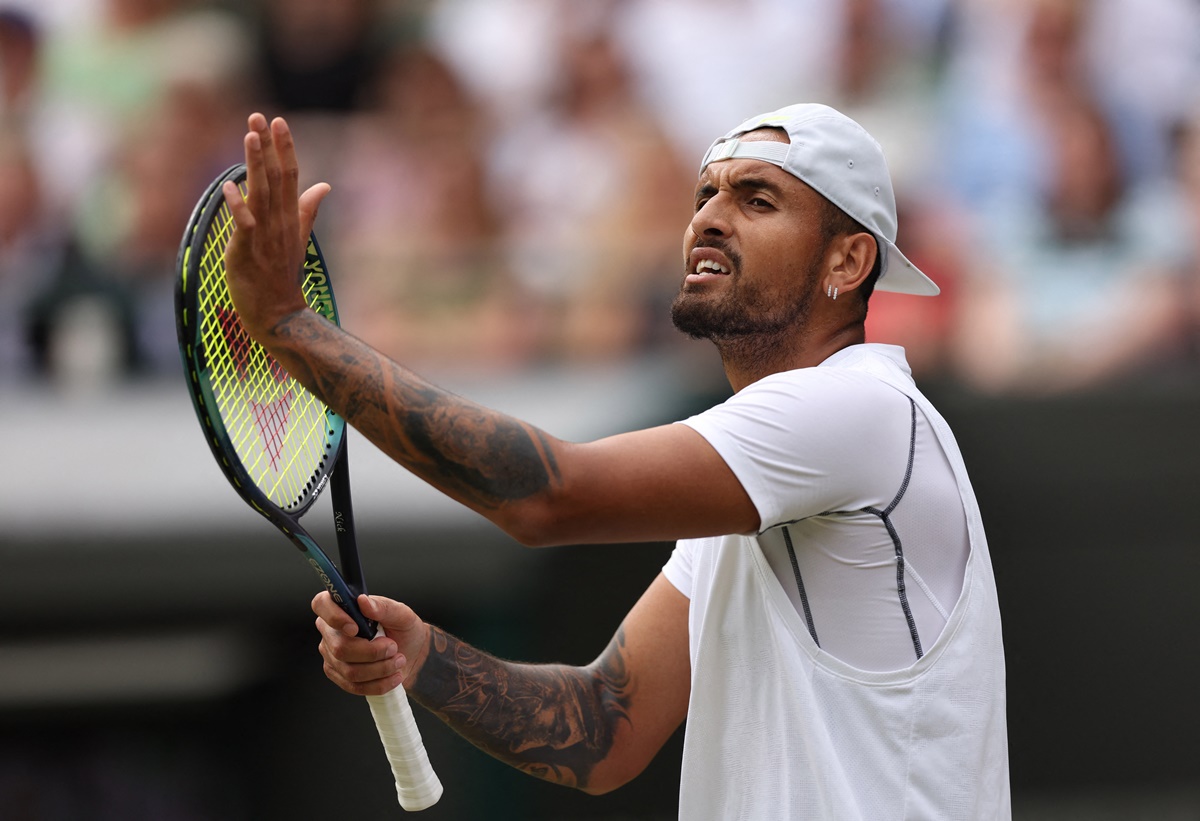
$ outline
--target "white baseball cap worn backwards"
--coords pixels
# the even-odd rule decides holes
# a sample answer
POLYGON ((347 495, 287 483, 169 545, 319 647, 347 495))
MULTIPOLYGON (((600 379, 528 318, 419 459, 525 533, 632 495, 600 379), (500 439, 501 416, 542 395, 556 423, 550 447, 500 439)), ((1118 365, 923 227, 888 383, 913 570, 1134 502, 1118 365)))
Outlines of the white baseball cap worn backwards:
POLYGON ((756 159, 776 165, 803 181, 875 235, 881 257, 881 271, 875 289, 917 295, 938 295, 940 288, 901 253, 895 243, 898 222, 891 178, 880 145, 858 123, 830 107, 817 104, 797 104, 749 119, 712 144, 701 163, 700 173, 711 163, 727 159, 756 159), (759 141, 740 141, 738 136, 758 129, 773 127, 785 130, 791 142, 759 141))

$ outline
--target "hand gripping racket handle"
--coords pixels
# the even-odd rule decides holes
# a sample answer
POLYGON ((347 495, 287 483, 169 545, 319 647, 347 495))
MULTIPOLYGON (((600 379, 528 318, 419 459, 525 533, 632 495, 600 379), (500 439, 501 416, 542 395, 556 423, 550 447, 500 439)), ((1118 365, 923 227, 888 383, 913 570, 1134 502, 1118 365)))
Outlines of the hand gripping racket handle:
MULTIPOLYGON (((418 811, 430 807, 440 799, 443 788, 429 761, 404 688, 400 685, 382 696, 367 696, 377 729, 394 776, 399 803, 406 811, 418 811)), ((344 578, 332 566, 327 574, 336 586, 339 582, 346 588, 343 607, 359 626, 359 635, 369 639, 376 635, 377 625, 364 617, 356 603, 357 595, 366 592, 366 586, 358 556, 348 472, 347 447, 343 439, 342 449, 331 476, 331 489, 340 557, 342 561, 344 578)))
POLYGON ((399 803, 407 811, 423 810, 435 804, 442 795, 443 788, 429 761, 404 688, 399 686, 382 696, 366 696, 395 779, 399 803))

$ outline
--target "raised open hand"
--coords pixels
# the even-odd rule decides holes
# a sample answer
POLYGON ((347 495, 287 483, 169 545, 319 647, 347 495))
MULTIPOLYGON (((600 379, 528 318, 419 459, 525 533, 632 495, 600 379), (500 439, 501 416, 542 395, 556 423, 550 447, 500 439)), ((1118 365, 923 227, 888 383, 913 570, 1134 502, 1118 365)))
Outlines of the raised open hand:
POLYGON ((283 317, 308 308, 300 287, 306 244, 321 202, 331 189, 327 183, 319 183, 298 194, 299 168, 292 133, 282 117, 269 122, 264 115, 256 112, 248 118, 248 131, 244 139, 245 162, 247 167, 247 194, 244 200, 236 184, 226 183, 222 192, 234 217, 235 229, 225 253, 226 275, 230 294, 247 332, 262 343, 283 317))

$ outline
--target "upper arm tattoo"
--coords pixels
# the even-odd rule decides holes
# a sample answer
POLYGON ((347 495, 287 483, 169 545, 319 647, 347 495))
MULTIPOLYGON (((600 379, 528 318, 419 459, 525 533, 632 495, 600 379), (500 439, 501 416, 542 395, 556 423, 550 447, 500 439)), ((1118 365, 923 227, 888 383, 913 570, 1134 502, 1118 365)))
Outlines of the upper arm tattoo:
POLYGON ((431 628, 429 653, 409 693, 479 748, 529 774, 568 786, 585 788, 595 766, 609 755, 619 722, 630 723, 628 708, 634 690, 626 666, 624 632, 620 629, 599 659, 588 667, 522 664, 498 660, 435 628, 431 628))

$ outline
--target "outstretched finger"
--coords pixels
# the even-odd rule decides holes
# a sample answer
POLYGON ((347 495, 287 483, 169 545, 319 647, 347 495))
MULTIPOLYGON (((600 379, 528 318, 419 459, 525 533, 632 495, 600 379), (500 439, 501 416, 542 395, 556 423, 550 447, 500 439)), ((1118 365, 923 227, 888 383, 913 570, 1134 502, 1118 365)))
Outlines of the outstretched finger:
POLYGON ((226 181, 222 187, 222 193, 233 218, 237 231, 250 232, 256 225, 256 221, 250 208, 243 196, 238 185, 232 181, 226 181))
POLYGON ((270 134, 281 169, 280 191, 280 202, 290 210, 290 204, 297 202, 299 191, 299 166, 293 136, 287 123, 282 117, 276 117, 271 123, 270 134))
POLYGON ((266 192, 268 196, 267 207, 273 214, 281 205, 286 209, 289 201, 284 200, 281 193, 282 179, 282 170, 277 146, 274 140, 271 127, 267 122, 265 117, 260 114, 252 119, 252 125, 261 142, 262 149, 261 157, 266 183, 266 192))
POLYGON ((258 112, 248 118, 248 131, 244 138, 244 149, 246 172, 247 201, 250 211, 257 216, 263 216, 270 207, 270 188, 266 172, 266 165, 262 139, 262 134, 266 124, 265 117, 258 112))

